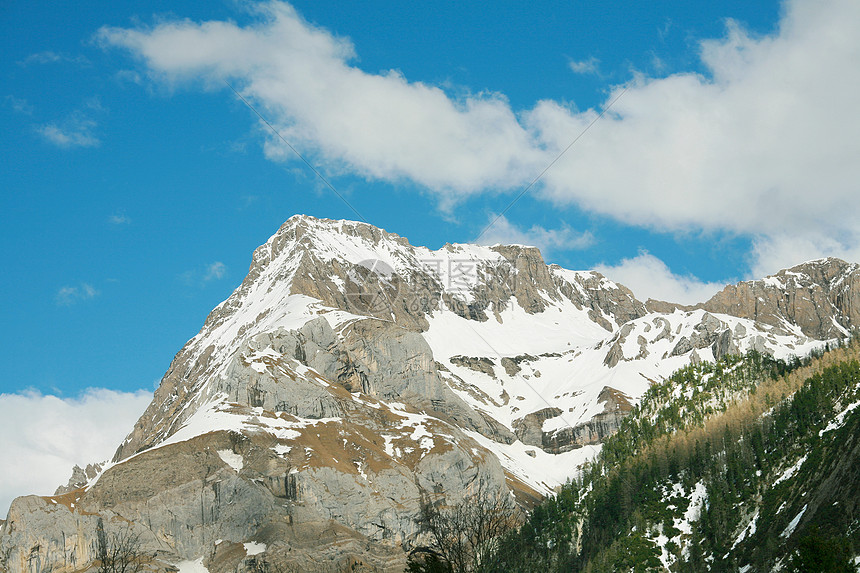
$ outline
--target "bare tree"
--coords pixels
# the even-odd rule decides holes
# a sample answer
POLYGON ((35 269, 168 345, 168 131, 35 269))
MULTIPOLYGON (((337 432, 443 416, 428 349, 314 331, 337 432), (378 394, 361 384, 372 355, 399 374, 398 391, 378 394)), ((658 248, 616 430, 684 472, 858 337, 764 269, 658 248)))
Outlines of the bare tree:
POLYGON ((271 561, 267 556, 260 559, 256 557, 250 557, 245 559, 242 563, 247 571, 255 573, 299 573, 300 570, 297 564, 290 563, 286 563, 282 561, 271 561))
POLYGON ((148 561, 142 550, 139 534, 135 533, 127 526, 111 532, 109 534, 105 532, 102 520, 99 518, 97 526, 98 547, 97 554, 97 559, 99 563, 98 573, 140 573, 148 561))
MULTIPOLYGON (((247 573, 299 573, 307 569, 307 562, 303 568, 297 563, 275 560, 271 560, 267 555, 261 558, 255 557, 248 557, 241 562, 237 570, 247 573)), ((348 563, 342 563, 337 566, 337 573, 359 573, 369 571, 376 571, 376 569, 370 569, 357 562, 351 561, 348 563)))
POLYGON ((481 570, 496 547, 497 539, 519 523, 519 511, 512 497, 502 490, 491 488, 481 478, 474 482, 472 490, 460 503, 446 506, 444 499, 433 502, 428 500, 422 501, 420 524, 432 540, 430 548, 421 548, 413 553, 410 559, 410 571, 430 573, 435 572, 467 573, 481 570))

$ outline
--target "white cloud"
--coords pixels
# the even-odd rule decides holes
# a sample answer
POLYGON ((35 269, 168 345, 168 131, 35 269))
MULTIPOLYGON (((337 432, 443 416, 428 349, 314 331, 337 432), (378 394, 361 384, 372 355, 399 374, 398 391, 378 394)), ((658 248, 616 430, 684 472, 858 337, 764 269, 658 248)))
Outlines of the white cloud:
POLYGON ((133 393, 120 392, 104 389, 88 389, 80 397, 65 399, 32 391, 15 394, 0 394, 0 435, 5 436, 0 442, 0 458, 7 463, 0 464, 0 511, 4 518, 12 498, 27 494, 51 495, 59 485, 66 485, 73 466, 103 461, 112 457, 116 449, 151 400, 153 392, 141 390, 133 393))
POLYGON ((580 74, 599 74, 599 61, 596 57, 592 56, 590 58, 579 61, 570 61, 569 64, 570 69, 575 73, 580 74))
POLYGON ((85 66, 90 65, 90 61, 83 55, 79 55, 73 56, 65 53, 61 53, 50 51, 43 51, 37 53, 31 54, 18 63, 23 66, 34 64, 70 63, 85 66))
POLYGON ((131 220, 127 215, 123 214, 114 214, 109 216, 108 220, 111 224, 118 225, 125 225, 131 223, 131 220))
POLYGON ((93 120, 76 114, 60 124, 50 123, 36 127, 37 132, 49 142, 61 148, 86 147, 97 147, 101 142, 94 133, 97 123, 93 120))
POLYGON ((780 270, 814 259, 824 257, 836 257, 851 262, 860 262, 860 243, 850 243, 850 241, 841 241, 836 238, 815 234, 787 233, 770 236, 758 237, 754 242, 751 257, 751 278, 758 278, 774 274, 780 270))
POLYGON ((101 293, 89 283, 83 282, 77 286, 64 286, 59 289, 56 294, 55 299, 58 305, 63 306, 70 306, 78 302, 94 298, 101 293))
MULTIPOLYGON (((860 38, 855 31, 860 19, 860 3, 850 0, 819 2, 796 0, 784 4, 785 14, 776 34, 755 39, 730 22, 725 39, 702 42, 702 59, 712 77, 680 73, 662 79, 637 78, 605 119, 545 176, 544 197, 563 203, 572 202, 631 224, 663 230, 716 229, 752 235, 821 234, 850 245, 860 239, 860 201, 856 200, 860 175, 860 115, 853 112, 860 97, 860 38)), ((587 119, 551 102, 541 102, 528 117, 542 140, 562 147, 587 119)))
MULTIPOLYGON (((454 100, 438 87, 408 80, 396 70, 371 75, 349 64, 356 54, 351 42, 305 22, 289 4, 272 2, 259 6, 260 22, 244 28, 230 22, 164 22, 150 29, 103 28, 97 36, 103 44, 126 47, 143 60, 152 76, 171 82, 202 80, 210 87, 227 89, 222 80, 229 79, 276 126, 286 140, 305 152, 312 150, 320 161, 335 169, 347 168, 371 178, 395 181, 408 178, 449 198, 492 188, 520 186, 546 165, 546 152, 539 148, 502 95, 491 93, 474 94, 454 100)), ((294 159, 293 154, 268 132, 267 156, 277 159, 294 159)))
POLYGON ((183 272, 179 276, 180 280, 188 286, 193 286, 202 287, 214 280, 219 280, 225 277, 227 273, 227 266, 222 262, 216 261, 210 264, 183 272))
POLYGON ((219 261, 217 261, 207 266, 203 281, 206 282, 213 280, 217 280, 223 278, 226 274, 227 268, 225 264, 219 261))
MULTIPOLYGON (((854 0, 787 0, 776 32, 757 38, 730 22, 725 37, 701 43, 701 59, 709 74, 680 73, 658 78, 637 75, 613 109, 547 172, 533 193, 558 204, 573 204, 629 224, 661 231, 717 230, 760 238, 763 245, 780 236, 796 236, 812 245, 831 240, 843 251, 860 242, 860 201, 856 201, 860 174, 860 115, 854 111, 860 98, 860 4, 854 0)), ((290 5, 271 1, 259 8, 259 21, 243 28, 232 22, 163 21, 151 28, 103 28, 98 36, 104 45, 125 47, 141 59, 152 77, 176 84, 199 82, 216 89, 228 78, 275 124, 288 141, 316 154, 313 160, 331 169, 347 169, 369 178, 396 181, 408 179, 438 194, 443 205, 450 205, 470 194, 517 190, 543 170, 598 114, 549 100, 539 101, 532 110, 514 111, 503 95, 484 93, 455 98, 436 86, 406 80, 398 71, 370 75, 354 65, 354 45, 302 20, 290 5)), ((269 133, 265 153, 274 159, 292 158, 269 133)), ((571 67, 588 69, 588 59, 571 67)), ((621 92, 615 88, 606 103, 621 92)))
POLYGON ((651 254, 643 251, 636 257, 622 260, 618 265, 598 265, 595 269, 609 278, 626 286, 632 290, 638 299, 643 300, 650 298, 683 304, 695 304, 709 299, 731 281, 709 283, 700 281, 692 275, 682 276, 674 274, 664 262, 651 254))
POLYGON ((480 243, 485 245, 504 244, 518 244, 538 247, 545 257, 553 251, 579 249, 587 248, 594 243, 594 236, 588 231, 580 233, 566 225, 559 229, 547 229, 538 225, 534 225, 527 229, 523 229, 510 222, 506 217, 490 214, 487 224, 492 224, 480 238, 480 243))
POLYGON ((14 111, 26 115, 32 115, 34 110, 33 106, 24 98, 18 98, 12 95, 6 95, 3 100, 4 105, 9 107, 14 111))

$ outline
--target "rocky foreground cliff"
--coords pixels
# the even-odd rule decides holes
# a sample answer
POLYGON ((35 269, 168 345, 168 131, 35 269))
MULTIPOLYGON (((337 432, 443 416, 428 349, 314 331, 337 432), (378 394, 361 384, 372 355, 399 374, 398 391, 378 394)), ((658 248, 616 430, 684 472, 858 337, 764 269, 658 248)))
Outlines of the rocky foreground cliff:
POLYGON ((811 261, 762 280, 730 286, 706 303, 692 307, 637 300, 631 291, 593 271, 577 272, 546 264, 537 249, 519 246, 448 245, 434 252, 367 224, 296 216, 255 251, 249 273, 230 298, 214 309, 197 335, 176 355, 147 409, 109 464, 54 496, 17 498, 0 530, 0 570, 11 572, 83 571, 94 564, 101 539, 116 531, 133 531, 155 569, 205 566, 211 573, 257 570, 261 563, 310 571, 403 571, 406 552, 424 542, 416 522, 421 502, 456 503, 478 485, 513 496, 523 508, 553 491, 595 453, 649 386, 684 365, 753 349, 780 357, 804 354, 857 328, 860 317, 860 266, 833 259, 811 261))

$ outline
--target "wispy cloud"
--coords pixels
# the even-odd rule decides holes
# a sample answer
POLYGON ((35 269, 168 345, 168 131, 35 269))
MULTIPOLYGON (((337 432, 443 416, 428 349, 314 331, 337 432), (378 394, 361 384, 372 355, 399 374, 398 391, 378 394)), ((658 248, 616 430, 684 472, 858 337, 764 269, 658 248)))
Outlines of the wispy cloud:
POLYGON ((217 261, 207 266, 205 274, 203 278, 203 282, 208 282, 213 280, 217 280, 222 278, 226 275, 227 269, 226 265, 219 261, 217 261))
POLYGON ((108 220, 111 224, 119 226, 122 225, 127 225, 131 223, 131 218, 123 213, 118 214, 113 214, 108 217, 108 220))
POLYGON ((88 66, 92 64, 84 55, 72 55, 64 53, 51 51, 44 51, 31 54, 24 59, 18 62, 19 65, 24 66, 36 64, 70 63, 82 66, 88 66))
POLYGON ((213 281, 219 280, 223 278, 227 275, 227 266, 222 262, 216 261, 198 268, 187 270, 179 275, 180 281, 188 286, 193 286, 202 287, 213 281))
POLYGON ((6 95, 3 100, 4 106, 8 107, 17 113, 25 115, 32 115, 34 111, 33 106, 25 99, 16 97, 12 95, 6 95))
POLYGON ((237 154, 244 155, 247 153, 247 142, 243 141, 234 141, 229 143, 228 148, 229 152, 237 154))
POLYGON ((667 18, 662 26, 657 28, 658 37, 659 37, 661 41, 665 41, 669 36, 673 29, 675 28, 673 20, 671 18, 667 18))
POLYGON ((586 248, 594 244, 595 240, 590 231, 578 232, 566 225, 558 229, 547 229, 541 226, 537 225, 524 229, 512 223, 505 217, 492 214, 487 221, 493 225, 483 234, 480 242, 487 245, 500 244, 518 244, 538 247, 545 257, 554 251, 577 250, 586 248))
POLYGON ((664 73, 668 69, 668 65, 666 63, 656 52, 651 52, 651 65, 653 70, 659 74, 664 73))
POLYGON ((64 286, 59 289, 55 296, 56 303, 61 306, 70 306, 80 302, 92 299, 101 293, 89 283, 84 282, 77 286, 64 286))
POLYGON ((143 78, 139 72, 132 70, 121 70, 116 73, 116 79, 121 83, 131 83, 139 85, 143 84, 143 78))
POLYGON ((574 73, 586 75, 590 74, 599 75, 599 66, 600 62, 596 57, 592 56, 589 58, 584 60, 576 61, 571 60, 569 63, 569 67, 574 73))
POLYGON ((249 194, 240 197, 240 203, 239 210, 244 210, 249 208, 258 203, 261 198, 257 195, 249 194))
POLYGON ((36 126, 36 130, 46 141, 61 148, 92 147, 100 146, 101 142, 96 133, 99 124, 93 117, 103 115, 109 111, 102 105, 101 100, 97 95, 85 99, 79 109, 72 112, 62 121, 49 123, 36 126))
POLYGON ((73 466, 103 461, 110 458, 137 418, 142 414, 152 397, 152 392, 143 390, 131 393, 91 387, 75 398, 62 398, 33 391, 11 394, 0 394, 0 435, 16 439, 0 439, 0 459, 15 462, 0 464, 0 515, 6 516, 10 501, 15 497, 28 494, 51 495, 59 485, 63 485, 68 481, 73 466))
POLYGON ((693 304, 707 301, 733 279, 725 282, 704 282, 691 275, 676 275, 662 260, 643 250, 635 258, 623 259, 618 265, 598 265, 596 269, 609 278, 630 288, 639 299, 644 301, 649 298, 683 304, 693 304))
POLYGON ((80 114, 74 114, 59 124, 53 123, 37 126, 37 131, 48 142, 62 148, 89 147, 96 147, 101 143, 95 132, 97 125, 95 121, 80 114))

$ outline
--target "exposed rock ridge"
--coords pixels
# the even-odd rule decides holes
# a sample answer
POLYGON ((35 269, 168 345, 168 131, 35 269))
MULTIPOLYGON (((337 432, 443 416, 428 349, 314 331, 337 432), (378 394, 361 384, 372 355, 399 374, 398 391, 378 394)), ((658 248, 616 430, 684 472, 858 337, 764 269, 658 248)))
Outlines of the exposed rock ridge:
POLYGON ((100 473, 105 463, 97 463, 93 464, 88 464, 84 469, 77 465, 73 466, 72 475, 65 486, 59 486, 53 495, 57 496, 62 495, 84 487, 100 473))
POLYGON ((0 529, 0 573, 73 573, 93 565, 99 532, 131 527, 140 537, 157 570, 170 570, 179 560, 201 560, 211 573, 253 573, 265 563, 323 572, 340 570, 403 571, 406 552, 423 540, 416 521, 421 501, 457 502, 480 482, 525 504, 551 492, 553 485, 534 479, 536 468, 563 467, 573 470, 618 426, 651 382, 688 363, 755 349, 785 357, 819 347, 825 338, 846 333, 858 324, 858 266, 835 260, 812 261, 763 280, 737 284, 697 307, 638 301, 630 290, 595 272, 577 272, 546 264, 537 248, 518 246, 447 245, 435 252, 368 224, 296 216, 254 252, 250 271, 236 291, 210 314, 200 332, 175 356, 149 407, 106 469, 78 469, 56 496, 18 498, 0 529))
POLYGON ((545 451, 557 454, 570 451, 583 446, 599 444, 617 431, 624 418, 628 416, 633 407, 628 396, 613 388, 605 386, 600 393, 597 401, 603 405, 603 410, 586 422, 572 426, 566 422, 562 428, 549 431, 543 431, 544 421, 564 415, 559 408, 545 408, 529 414, 515 422, 516 435, 525 444, 540 446, 545 451))
POLYGON ((255 250, 248 274, 233 294, 210 313, 199 333, 177 354, 155 393, 154 399, 114 457, 116 462, 171 436, 212 393, 200 393, 205 381, 216 378, 243 338, 268 330, 267 324, 277 325, 279 315, 278 296, 305 295, 320 307, 344 311, 358 317, 372 317, 395 325, 400 329, 418 332, 426 330, 428 314, 440 308, 483 323, 515 302, 528 313, 542 313, 551 302, 567 299, 579 308, 588 309, 588 316, 609 331, 628 320, 645 314, 645 307, 624 287, 611 282, 597 272, 576 273, 546 265, 537 248, 517 246, 480 247, 471 245, 449 245, 437 251, 411 246, 406 239, 364 223, 295 216, 288 220, 266 243, 255 250), (453 264, 468 267, 467 289, 450 278, 453 264), (442 272, 431 267, 449 265, 442 272))
POLYGON ((807 336, 820 340, 843 338, 860 325, 860 265, 833 258, 813 260, 784 270, 764 279, 744 282, 728 286, 708 301, 695 306, 713 312, 722 313, 749 319, 776 327, 791 329, 794 324, 807 336))
POLYGON ((550 268, 553 273, 553 279, 561 293, 575 304, 589 309, 589 316, 609 331, 630 321, 645 315, 648 311, 643 303, 638 300, 630 289, 620 284, 612 282, 596 271, 579 272, 569 271, 556 265, 551 265, 550 268))

